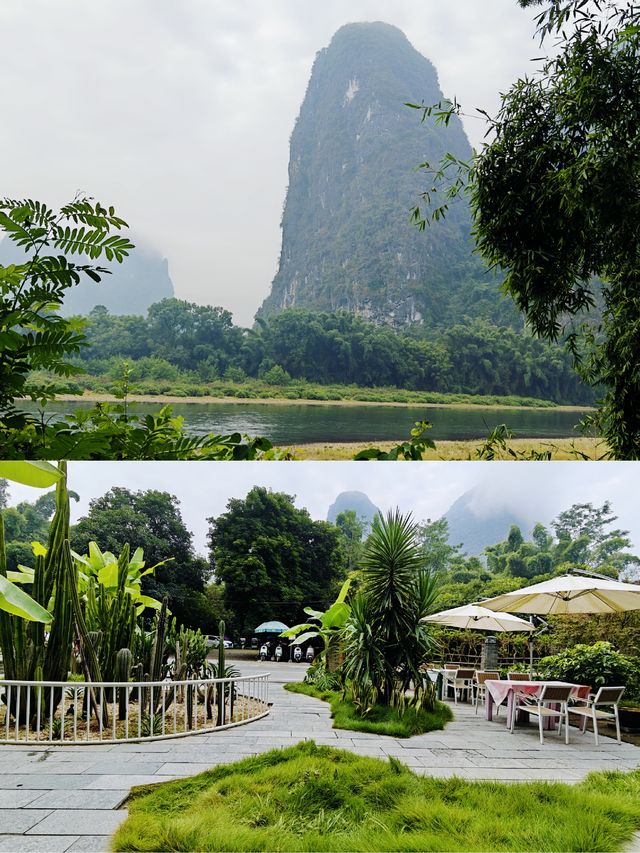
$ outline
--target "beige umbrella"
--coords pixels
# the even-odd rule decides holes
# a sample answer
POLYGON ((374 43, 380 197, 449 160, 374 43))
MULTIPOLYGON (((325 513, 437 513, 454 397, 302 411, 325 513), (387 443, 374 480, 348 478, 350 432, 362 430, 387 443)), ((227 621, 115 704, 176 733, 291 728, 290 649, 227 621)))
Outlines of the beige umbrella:
POLYGON ((592 614, 604 614, 636 610, 640 610, 640 585, 632 584, 596 577, 581 575, 564 575, 483 601, 481 605, 492 611, 549 615, 592 614))
POLYGON ((508 613, 502 613, 498 614, 480 605, 474 604, 469 604, 443 611, 424 617, 421 621, 457 628, 498 632, 517 631, 521 632, 534 630, 534 626, 530 623, 508 613))

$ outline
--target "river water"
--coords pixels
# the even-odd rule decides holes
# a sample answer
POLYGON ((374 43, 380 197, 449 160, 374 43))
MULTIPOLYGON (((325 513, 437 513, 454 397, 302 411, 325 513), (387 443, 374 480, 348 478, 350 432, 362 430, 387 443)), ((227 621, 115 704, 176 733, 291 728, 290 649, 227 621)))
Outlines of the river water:
MULTIPOLYGON (((577 437, 581 434, 574 428, 582 416, 581 412, 546 409, 491 409, 478 406, 464 408, 417 406, 405 407, 366 405, 309 405, 304 403, 266 404, 244 403, 172 403, 173 414, 183 416, 188 430, 198 434, 208 433, 225 434, 233 432, 265 436, 277 445, 295 445, 319 442, 363 442, 406 439, 415 421, 426 419, 432 423, 431 437, 437 440, 464 440, 485 438, 496 425, 505 423, 520 437, 552 438, 577 437)), ((78 408, 90 407, 90 403, 77 401, 48 404, 47 411, 57 417, 78 408)), ((158 410, 160 403, 130 403, 130 411, 143 414, 158 410)), ((34 411, 33 404, 23 403, 21 407, 34 411)))

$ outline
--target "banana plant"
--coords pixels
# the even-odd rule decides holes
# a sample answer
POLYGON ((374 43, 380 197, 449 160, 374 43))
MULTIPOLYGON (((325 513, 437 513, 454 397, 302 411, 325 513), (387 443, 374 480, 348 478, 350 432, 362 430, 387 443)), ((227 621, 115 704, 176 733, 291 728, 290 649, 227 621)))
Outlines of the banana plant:
POLYGON ((346 600, 352 579, 347 577, 334 603, 325 611, 318 611, 306 606, 304 610, 315 622, 301 623, 281 633, 280 636, 284 638, 293 638, 293 645, 298 645, 316 638, 321 638, 323 642, 323 649, 320 657, 325 660, 325 666, 328 661, 328 654, 338 640, 340 632, 345 625, 351 613, 351 608, 346 600))
POLYGON ((89 554, 82 555, 72 552, 78 567, 81 591, 85 594, 92 580, 105 590, 106 595, 113 596, 122 592, 130 596, 135 606, 137 617, 147 608, 160 611, 161 602, 142 593, 142 578, 154 573, 157 568, 165 564, 168 560, 158 562, 153 566, 145 568, 144 552, 142 548, 137 548, 131 557, 129 557, 129 547, 126 546, 126 559, 123 564, 124 548, 119 557, 108 551, 102 552, 96 542, 89 542, 89 554))

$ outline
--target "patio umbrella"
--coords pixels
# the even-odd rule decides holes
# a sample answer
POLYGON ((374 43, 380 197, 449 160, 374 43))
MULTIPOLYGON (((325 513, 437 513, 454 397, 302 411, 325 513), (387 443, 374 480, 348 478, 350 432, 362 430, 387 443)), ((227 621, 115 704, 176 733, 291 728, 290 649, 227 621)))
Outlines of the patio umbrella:
POLYGON ((443 611, 424 617, 421 621, 457 628, 497 632, 517 631, 521 632, 534 630, 534 626, 529 622, 507 613, 498 614, 480 605, 474 604, 469 604, 443 611))
POLYGON ((640 585, 626 583, 602 578, 579 575, 564 575, 483 601, 482 606, 493 611, 547 615, 593 614, 604 614, 636 610, 640 610, 640 585))
POLYGON ((265 633, 276 633, 278 634, 290 627, 279 621, 269 621, 260 624, 254 631, 254 634, 265 633))

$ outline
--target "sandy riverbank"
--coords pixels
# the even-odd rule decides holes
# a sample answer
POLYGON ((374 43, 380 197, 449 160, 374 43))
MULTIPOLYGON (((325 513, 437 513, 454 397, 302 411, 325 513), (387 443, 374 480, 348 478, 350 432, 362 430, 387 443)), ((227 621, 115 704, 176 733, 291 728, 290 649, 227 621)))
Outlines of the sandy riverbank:
MULTIPOLYGON (((353 407, 357 406, 374 407, 416 408, 422 406, 430 408, 441 408, 506 410, 570 412, 584 412, 593 410, 583 406, 528 406, 501 404, 454 402, 450 403, 436 403, 424 401, 408 402, 385 402, 350 400, 317 400, 278 398, 249 398, 204 396, 200 397, 180 397, 168 395, 130 395, 127 402, 154 403, 159 405, 174 404, 202 404, 271 405, 330 406, 353 407)), ((121 402, 109 394, 87 393, 80 395, 61 394, 56 396, 56 401, 71 402, 105 402, 116 403, 121 402)))
MULTIPOLYGON (((591 438, 570 438, 548 439, 525 438, 511 440, 508 445, 517 452, 529 453, 532 449, 538 452, 552 450, 552 460, 581 460, 584 456, 591 460, 597 460, 603 457, 607 449, 601 439, 591 438)), ((307 461, 318 460, 328 461, 351 460, 357 452, 373 446, 386 450, 398 445, 393 440, 367 443, 321 443, 292 446, 288 448, 294 453, 295 459, 307 461)), ((473 460, 476 449, 482 444, 481 440, 459 441, 436 441, 437 446, 435 450, 427 450, 423 459, 439 461, 452 461, 473 460)), ((512 460, 510 454, 506 453, 496 457, 497 459, 512 460)))

